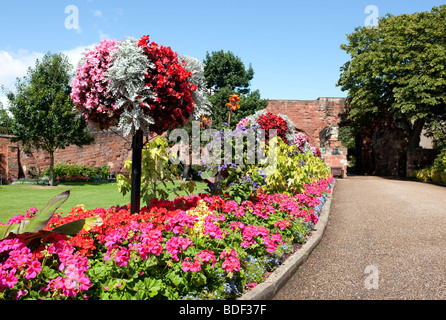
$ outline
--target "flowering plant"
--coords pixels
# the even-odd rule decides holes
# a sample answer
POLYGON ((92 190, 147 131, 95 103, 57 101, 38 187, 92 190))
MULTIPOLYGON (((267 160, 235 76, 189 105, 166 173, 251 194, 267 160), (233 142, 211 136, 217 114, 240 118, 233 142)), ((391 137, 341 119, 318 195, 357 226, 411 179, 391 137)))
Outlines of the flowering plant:
POLYGON ((232 94, 234 95, 230 95, 229 101, 231 102, 227 103, 226 102, 226 106, 230 108, 232 112, 240 108, 240 105, 236 102, 240 101, 240 99, 238 95, 232 94))
POLYGON ((90 120, 98 124, 101 129, 107 129, 112 126, 119 125, 126 135, 140 129, 146 132, 150 131, 160 134, 170 128, 174 128, 183 124, 194 114, 196 118, 202 113, 207 113, 208 100, 201 83, 202 79, 203 67, 198 60, 186 56, 180 61, 177 54, 169 47, 165 47, 149 41, 149 36, 144 36, 138 40, 130 38, 124 41, 103 41, 93 50, 87 53, 78 70, 78 74, 74 81, 71 96, 77 108, 90 120))
POLYGON ((112 95, 107 89, 109 83, 106 79, 106 73, 111 64, 112 52, 116 50, 119 42, 115 40, 103 40, 94 50, 87 52, 81 61, 77 71, 77 75, 73 81, 71 96, 78 110, 82 112, 87 119, 99 125, 100 129, 107 129, 112 125, 117 124, 122 111, 116 109, 114 104, 112 95))
POLYGON ((292 252, 292 244, 303 241, 315 222, 332 179, 319 180, 304 187, 304 192, 292 195, 282 194, 267 194, 259 190, 252 198, 239 204, 229 198, 202 194, 177 198, 172 201, 155 199, 137 215, 131 215, 127 207, 87 210, 78 206, 65 216, 58 214, 51 218, 48 228, 90 217, 99 217, 104 223, 82 231, 74 237, 59 236, 45 239, 35 248, 30 248, 19 238, 0 240, 0 297, 4 299, 204 299, 233 299, 262 281, 265 273, 278 265, 285 254, 292 252))
MULTIPOLYGON (((177 188, 173 187, 169 188, 167 182, 174 186, 177 172, 177 167, 169 162, 168 143, 162 137, 158 136, 146 145, 146 148, 142 150, 141 195, 141 199, 148 205, 153 198, 166 199, 169 195, 173 193, 177 195, 177 191, 184 190, 190 194, 195 188, 195 182, 191 181, 182 184, 177 188), (163 189, 158 186, 163 184, 163 189)), ((125 163, 125 168, 128 173, 129 178, 119 173, 116 178, 119 191, 124 195, 131 191, 131 186, 132 160, 128 159, 125 163)))
POLYGON ((294 131, 295 127, 293 123, 289 120, 287 116, 281 114, 275 115, 270 112, 264 110, 260 110, 255 113, 254 114, 243 119, 237 124, 237 127, 249 127, 255 124, 260 125, 260 129, 265 130, 265 140, 267 144, 269 140, 269 130, 277 130, 277 136, 281 138, 283 142, 288 143, 293 141, 294 135, 294 131))

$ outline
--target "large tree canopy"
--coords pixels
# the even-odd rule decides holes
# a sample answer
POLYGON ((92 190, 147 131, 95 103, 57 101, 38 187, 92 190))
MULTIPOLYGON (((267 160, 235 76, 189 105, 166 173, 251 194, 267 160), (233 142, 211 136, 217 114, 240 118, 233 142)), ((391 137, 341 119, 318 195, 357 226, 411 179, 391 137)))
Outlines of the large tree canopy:
POLYGON ((50 184, 53 184, 53 175, 54 151, 72 144, 80 146, 90 143, 94 140, 90 137, 84 117, 74 110, 74 106, 70 95, 71 89, 70 82, 72 78, 72 67, 69 63, 67 57, 62 54, 52 54, 48 53, 41 60, 37 60, 34 68, 29 68, 27 74, 22 80, 18 79, 16 85, 16 92, 7 92, 9 103, 9 110, 12 114, 11 131, 14 136, 13 141, 20 141, 24 144, 48 151, 50 156, 50 184))
POLYGON ((379 20, 378 27, 374 28, 366 27, 356 28, 352 34, 347 35, 348 43, 341 46, 351 57, 350 61, 346 62, 341 69, 341 75, 337 85, 344 91, 348 91, 348 104, 350 108, 350 118, 357 129, 363 127, 373 119, 390 119, 399 123, 407 131, 408 148, 416 148, 419 144, 419 139, 421 131, 424 127, 431 131, 438 140, 441 135, 441 125, 446 119, 446 5, 435 7, 429 12, 425 12, 395 16, 389 15, 379 20))
POLYGON ((225 52, 223 50, 210 53, 208 52, 204 61, 204 74, 208 89, 213 93, 209 99, 212 105, 211 112, 212 114, 213 126, 219 126, 224 122, 228 122, 229 108, 225 106, 231 94, 236 94, 240 96, 239 109, 231 115, 231 126, 234 127, 242 119, 254 113, 258 110, 264 109, 267 105, 267 101, 261 99, 259 90, 250 91, 249 87, 254 75, 253 67, 250 64, 247 70, 244 64, 240 58, 234 55, 231 51, 225 52))

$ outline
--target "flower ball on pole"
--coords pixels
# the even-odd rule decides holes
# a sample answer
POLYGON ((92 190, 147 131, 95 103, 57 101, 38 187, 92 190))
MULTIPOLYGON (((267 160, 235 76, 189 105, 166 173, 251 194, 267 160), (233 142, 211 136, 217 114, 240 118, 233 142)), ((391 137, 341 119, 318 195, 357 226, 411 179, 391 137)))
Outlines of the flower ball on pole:
POLYGON ((196 59, 185 56, 181 57, 169 47, 165 47, 149 41, 149 36, 144 36, 140 39, 129 38, 123 41, 109 40, 104 40, 93 50, 86 53, 77 71, 77 75, 73 82, 73 87, 71 96, 76 106, 89 121, 98 125, 101 130, 106 130, 114 126, 118 127, 125 135, 133 135, 132 152, 132 174, 131 213, 138 213, 140 208, 141 158, 143 143, 143 135, 152 132, 156 134, 161 134, 168 130, 184 125, 190 118, 200 119, 202 114, 209 114, 209 102, 205 90, 203 64, 196 59))

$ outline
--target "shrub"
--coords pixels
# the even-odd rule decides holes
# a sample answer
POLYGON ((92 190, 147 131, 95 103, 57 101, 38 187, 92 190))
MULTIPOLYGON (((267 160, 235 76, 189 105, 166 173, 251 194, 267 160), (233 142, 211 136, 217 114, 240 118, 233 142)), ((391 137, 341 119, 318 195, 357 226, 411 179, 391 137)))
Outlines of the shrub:
POLYGON ((421 169, 416 171, 412 176, 419 180, 424 181, 431 181, 437 183, 446 183, 446 148, 443 148, 440 153, 436 157, 432 166, 428 168, 421 169))
MULTIPOLYGON (((54 167, 54 177, 60 182, 68 181, 69 182, 77 182, 75 181, 87 182, 91 181, 95 178, 99 177, 105 180, 109 176, 110 172, 110 168, 105 165, 98 167, 75 164, 64 164, 60 163, 54 167)), ((49 169, 47 167, 43 172, 43 176, 48 175, 49 169)))

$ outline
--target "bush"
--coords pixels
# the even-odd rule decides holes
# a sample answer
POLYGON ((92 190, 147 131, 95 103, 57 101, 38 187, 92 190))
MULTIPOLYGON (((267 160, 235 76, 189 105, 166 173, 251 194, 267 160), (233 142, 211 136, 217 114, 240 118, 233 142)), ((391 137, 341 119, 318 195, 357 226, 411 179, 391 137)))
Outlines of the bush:
MULTIPOLYGON (((75 164, 66 164, 58 163, 54 168, 54 172, 53 174, 56 180, 60 182, 90 182, 94 180, 93 178, 100 178, 106 180, 110 174, 109 167, 105 165, 98 167, 90 166, 75 164)), ((43 172, 43 176, 49 176, 49 168, 46 168, 43 172)))
POLYGON ((431 181, 435 183, 442 183, 446 184, 446 148, 443 148, 434 161, 433 165, 428 168, 424 168, 416 171, 412 176, 419 180, 424 181, 431 181))

